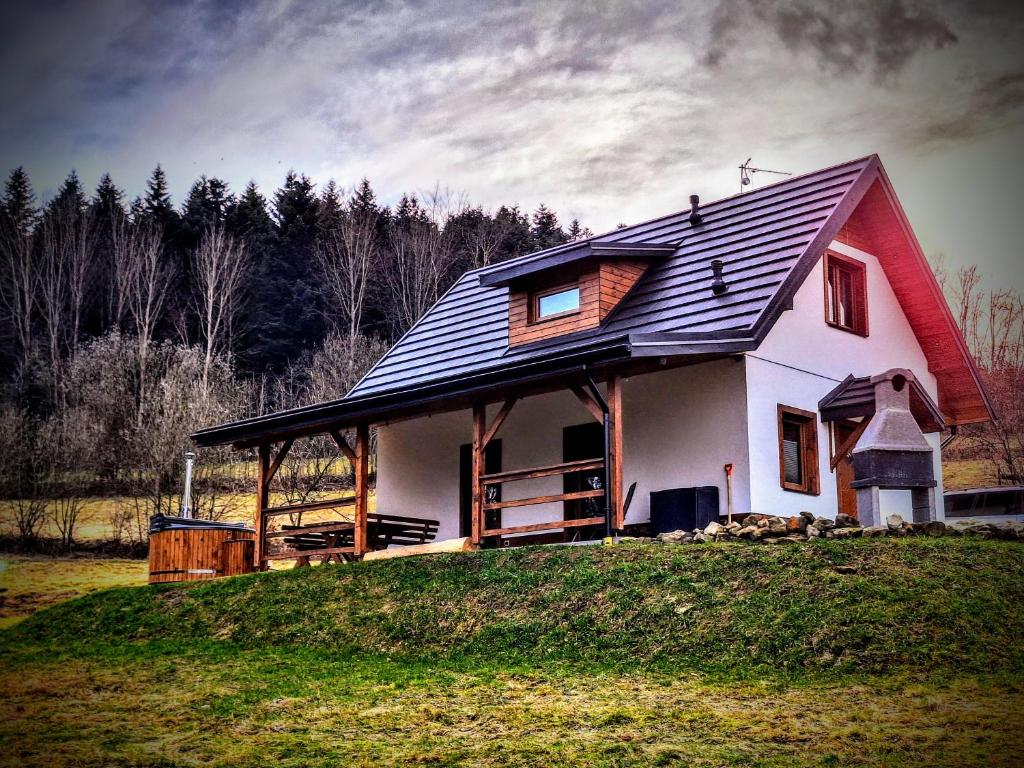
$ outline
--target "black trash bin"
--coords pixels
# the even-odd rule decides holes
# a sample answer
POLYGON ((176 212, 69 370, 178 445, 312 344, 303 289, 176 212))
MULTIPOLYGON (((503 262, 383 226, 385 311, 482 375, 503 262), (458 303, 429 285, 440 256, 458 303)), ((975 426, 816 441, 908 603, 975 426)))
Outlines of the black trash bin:
POLYGON ((701 487, 679 488, 650 492, 651 527, 654 534, 681 530, 691 531, 698 527, 702 529, 719 518, 719 499, 717 486, 703 486, 701 487))

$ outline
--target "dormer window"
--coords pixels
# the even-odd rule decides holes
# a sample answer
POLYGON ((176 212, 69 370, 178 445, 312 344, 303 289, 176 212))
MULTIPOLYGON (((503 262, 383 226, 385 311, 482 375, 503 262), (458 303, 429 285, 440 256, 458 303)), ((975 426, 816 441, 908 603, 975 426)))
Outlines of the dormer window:
POLYGON ((578 285, 564 286, 556 289, 542 292, 535 294, 533 305, 533 316, 534 322, 550 318, 578 312, 580 308, 580 289, 578 285))
POLYGON ((868 336, 866 270, 865 263, 829 252, 825 255, 825 281, 826 321, 830 326, 863 336, 868 336))

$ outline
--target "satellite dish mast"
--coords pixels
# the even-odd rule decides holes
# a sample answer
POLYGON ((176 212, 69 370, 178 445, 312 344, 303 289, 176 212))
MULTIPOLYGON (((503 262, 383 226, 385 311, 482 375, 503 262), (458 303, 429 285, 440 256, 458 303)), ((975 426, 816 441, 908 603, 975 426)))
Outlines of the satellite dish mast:
POLYGON ((751 178, 753 174, 759 172, 787 176, 791 176, 792 173, 767 169, 751 167, 750 165, 752 158, 748 158, 744 163, 739 166, 740 176, 740 192, 742 193, 745 187, 751 185, 751 178))

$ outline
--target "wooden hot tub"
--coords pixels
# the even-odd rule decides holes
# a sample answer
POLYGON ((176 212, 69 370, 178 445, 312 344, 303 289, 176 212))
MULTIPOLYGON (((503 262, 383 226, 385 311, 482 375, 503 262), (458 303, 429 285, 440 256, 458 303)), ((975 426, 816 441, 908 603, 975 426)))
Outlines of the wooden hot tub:
POLYGON ((254 530, 243 525, 156 515, 151 518, 149 540, 149 583, 174 582, 209 579, 253 572, 254 530))

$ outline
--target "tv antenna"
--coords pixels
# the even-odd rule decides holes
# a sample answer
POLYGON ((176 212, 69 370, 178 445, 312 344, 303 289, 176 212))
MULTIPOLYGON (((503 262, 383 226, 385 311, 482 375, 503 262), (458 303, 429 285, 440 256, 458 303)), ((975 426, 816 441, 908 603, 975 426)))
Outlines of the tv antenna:
POLYGON ((751 184, 751 178, 753 174, 759 172, 788 176, 792 175, 791 173, 767 169, 751 167, 750 165, 752 158, 748 158, 744 163, 739 166, 740 176, 740 192, 742 193, 745 187, 751 184))

